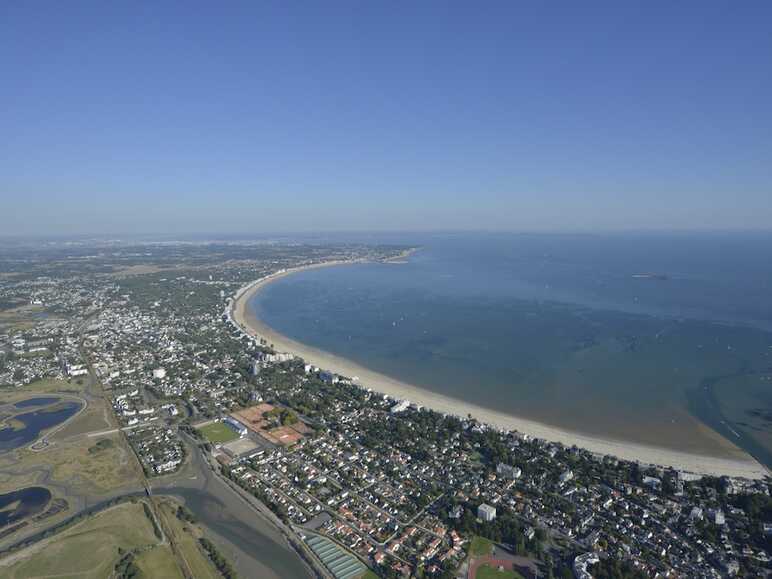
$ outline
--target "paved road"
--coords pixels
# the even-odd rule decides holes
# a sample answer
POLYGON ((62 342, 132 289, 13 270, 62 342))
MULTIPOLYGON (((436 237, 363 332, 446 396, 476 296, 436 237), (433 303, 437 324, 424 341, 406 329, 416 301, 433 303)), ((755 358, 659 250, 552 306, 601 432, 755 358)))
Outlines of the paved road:
POLYGON ((91 432, 86 434, 87 437, 99 437, 108 435, 123 431, 124 432, 130 431, 138 427, 147 425, 144 423, 133 425, 120 428, 116 428, 95 432, 91 432))

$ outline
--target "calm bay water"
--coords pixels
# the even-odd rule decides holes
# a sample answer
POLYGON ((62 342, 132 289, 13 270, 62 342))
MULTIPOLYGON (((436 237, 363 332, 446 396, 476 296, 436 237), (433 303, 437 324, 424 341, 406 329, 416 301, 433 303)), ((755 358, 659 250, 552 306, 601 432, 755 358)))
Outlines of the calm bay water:
POLYGON ((474 235, 468 234, 373 240, 422 245, 406 264, 364 264, 306 271, 278 280, 252 299, 254 313, 278 331, 294 339, 347 358, 385 374, 457 398, 552 425, 594 435, 717 455, 727 451, 706 425, 772 466, 772 235, 474 235))

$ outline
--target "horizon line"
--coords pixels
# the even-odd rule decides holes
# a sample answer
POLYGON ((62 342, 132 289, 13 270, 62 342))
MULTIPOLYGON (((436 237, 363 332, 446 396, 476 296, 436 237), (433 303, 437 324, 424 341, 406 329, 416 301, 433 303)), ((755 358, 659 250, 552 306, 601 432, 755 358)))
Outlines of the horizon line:
POLYGON ((736 228, 732 227, 720 228, 631 228, 627 229, 605 228, 550 229, 546 228, 530 229, 489 229, 477 228, 461 229, 457 228, 437 229, 408 229, 404 230, 392 229, 342 229, 293 231, 289 230, 280 230, 261 232, 187 231, 175 233, 146 231, 142 232, 101 233, 95 232, 43 234, 23 233, 0 233, 0 240, 5 241, 19 240, 52 241, 81 240, 122 241, 137 239, 155 239, 169 241, 177 240, 181 241, 194 239, 215 241, 226 240, 268 240, 272 238, 291 237, 297 238, 327 236, 424 235, 459 235, 470 234, 493 235, 598 235, 623 234, 772 234, 772 225, 768 228, 736 228))

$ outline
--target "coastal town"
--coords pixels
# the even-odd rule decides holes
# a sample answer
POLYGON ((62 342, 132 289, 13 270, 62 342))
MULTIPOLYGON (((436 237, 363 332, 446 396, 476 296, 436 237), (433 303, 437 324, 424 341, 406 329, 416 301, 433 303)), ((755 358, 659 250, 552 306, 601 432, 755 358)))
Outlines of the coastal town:
MULTIPOLYGON (((266 525, 275 525, 315 576, 342 579, 368 576, 468 578, 567 577, 763 577, 772 571, 772 502, 769 478, 717 476, 626 460, 488 425, 472 416, 438 412, 411 400, 379 392, 356 377, 340 375, 278 348, 233 317, 234 307, 255 284, 305 268, 360 262, 396 264, 415 248, 400 246, 205 243, 61 248, 29 259, 20 251, 3 256, 0 284, 0 382, 4 392, 19 391, 44 379, 74 384, 92 377, 108 403, 116 428, 136 457, 149 493, 198 460, 230 489, 261 511, 266 525)), ((16 531, 0 528, 4 546, 13 551, 16 531)))

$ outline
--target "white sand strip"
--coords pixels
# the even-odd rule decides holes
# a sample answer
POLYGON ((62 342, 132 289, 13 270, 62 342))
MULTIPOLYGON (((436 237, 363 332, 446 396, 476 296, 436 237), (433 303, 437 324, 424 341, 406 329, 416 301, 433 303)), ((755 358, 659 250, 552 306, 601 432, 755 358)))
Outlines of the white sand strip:
POLYGON ((356 383, 397 399, 405 399, 436 411, 461 417, 472 416, 480 421, 498 428, 516 431, 537 438, 583 448, 595 453, 646 464, 670 467, 690 473, 749 478, 763 478, 769 471, 749 455, 742 459, 721 458, 694 454, 622 441, 610 440, 562 429, 479 406, 411 385, 363 367, 351 361, 300 343, 280 334, 256 318, 247 307, 250 298, 270 283, 292 273, 308 269, 353 263, 337 261, 318 264, 282 271, 251 283, 237 292, 229 310, 231 318, 243 331, 256 338, 262 338, 278 352, 287 352, 302 358, 307 363, 346 377, 356 377, 356 383))

